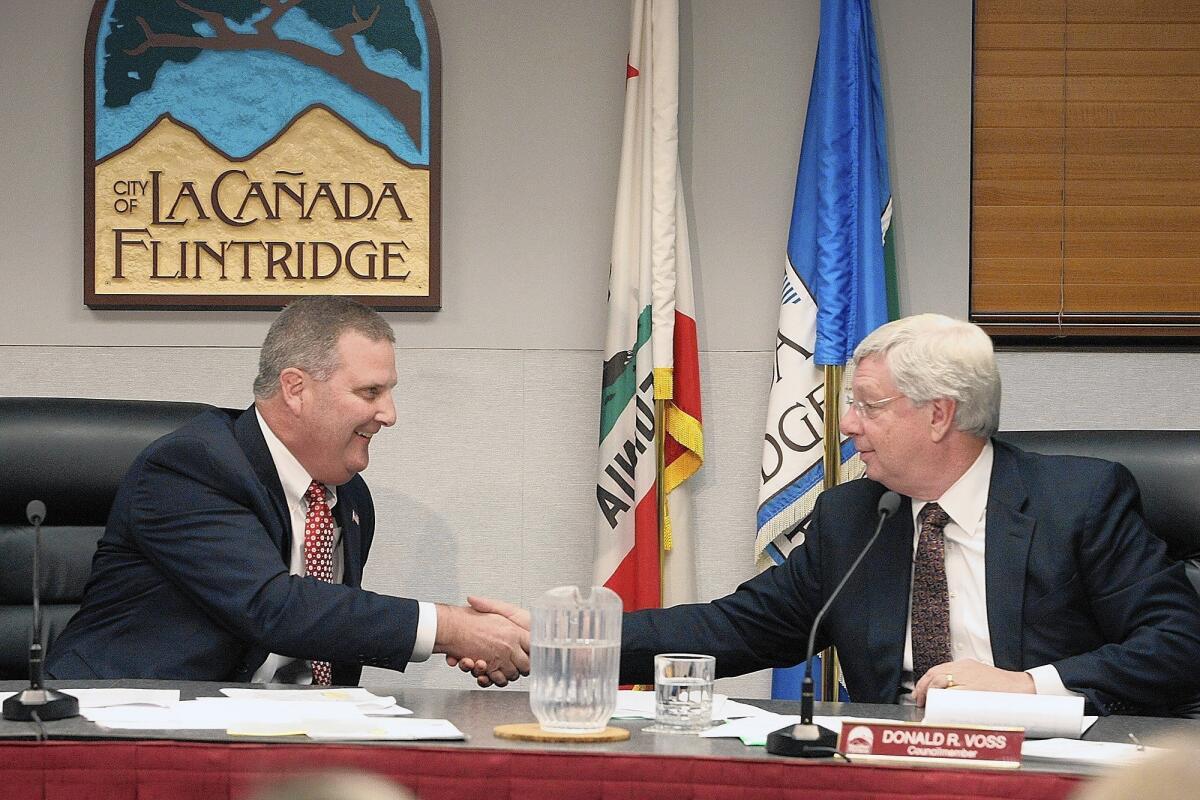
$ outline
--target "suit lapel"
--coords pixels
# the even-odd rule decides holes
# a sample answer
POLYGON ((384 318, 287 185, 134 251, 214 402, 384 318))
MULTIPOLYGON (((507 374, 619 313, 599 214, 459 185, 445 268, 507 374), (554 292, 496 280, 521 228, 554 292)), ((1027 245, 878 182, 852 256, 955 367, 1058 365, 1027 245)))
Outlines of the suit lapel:
POLYGON ((358 555, 361 551, 362 538, 361 533, 360 516, 356 506, 355 495, 348 483, 338 488, 338 501, 334 508, 334 513, 341 531, 341 536, 343 563, 343 583, 348 586, 360 587, 363 565, 358 555))
POLYGON ((1023 613, 1028 555, 1035 526, 1035 520, 1023 512, 1028 498, 1012 450, 997 442, 987 505, 985 559, 987 611, 989 634, 995 667, 1010 670, 1023 670, 1022 647, 1023 613))
POLYGON ((880 702, 894 702, 898 694, 902 674, 911 578, 913 528, 910 498, 904 498, 899 511, 887 522, 869 557, 875 566, 871 576, 868 642, 870 655, 876 667, 881 695, 887 697, 880 702))
POLYGON ((277 471, 258 422, 254 407, 252 405, 248 410, 242 413, 235 422, 235 436, 257 477, 266 489, 270 497, 280 525, 279 529, 268 531, 276 542, 286 563, 290 560, 292 535, 291 520, 284 493, 277 471))

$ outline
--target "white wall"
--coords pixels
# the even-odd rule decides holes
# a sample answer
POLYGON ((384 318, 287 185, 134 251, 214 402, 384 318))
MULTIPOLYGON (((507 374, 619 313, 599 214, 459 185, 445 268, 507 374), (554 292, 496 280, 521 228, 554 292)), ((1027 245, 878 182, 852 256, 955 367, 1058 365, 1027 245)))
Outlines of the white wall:
MULTIPOLYGON (((600 355, 629 18, 626 0, 433 0, 443 49, 443 311, 388 315, 399 336, 399 423, 374 442, 369 479, 381 526, 367 576, 369 588, 434 600, 459 601, 469 590, 527 602, 549 586, 590 580, 600 355)), ((700 532, 699 587, 704 598, 722 594, 753 573, 751 550, 763 421, 788 219, 817 32, 817 0, 683 0, 681 56, 683 177, 691 214, 704 389, 707 463, 696 479, 700 532)), ((0 394, 192 399, 233 406, 248 404, 258 347, 272 314, 251 312, 93 312, 82 305, 83 126, 82 51, 90 4, 84 0, 10 0, 0 5, 0 170, 0 394)), ((888 108, 902 311, 967 312, 971 7, 969 0, 876 0, 876 15, 888 108)), ((1200 401, 1192 354, 1002 352, 1006 427, 1195 427, 1200 401)), ((371 671, 395 684, 464 686, 463 677, 431 662, 400 676, 371 671)), ((724 690, 750 696, 767 692, 765 675, 733 681, 724 690)))

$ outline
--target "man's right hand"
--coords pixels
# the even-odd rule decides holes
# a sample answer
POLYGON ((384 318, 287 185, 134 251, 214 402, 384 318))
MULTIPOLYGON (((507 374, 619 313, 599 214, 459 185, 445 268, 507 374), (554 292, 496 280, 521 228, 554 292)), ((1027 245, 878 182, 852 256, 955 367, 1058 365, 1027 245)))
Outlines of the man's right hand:
MULTIPOLYGON (((468 603, 471 608, 481 613, 498 614, 508 619, 526 631, 530 628, 531 620, 529 612, 521 607, 504 601, 468 595, 468 603)), ((473 674, 481 687, 487 687, 494 684, 502 686, 506 684, 498 680, 496 672, 490 669, 486 661, 468 657, 458 658, 447 655, 446 662, 451 667, 458 666, 461 671, 473 674)))
POLYGON ((480 665, 484 672, 475 676, 481 685, 495 684, 501 686, 529 673, 529 636, 527 623, 523 626, 502 614, 470 607, 461 607, 438 604, 438 619, 434 651, 445 654, 449 663, 480 665))

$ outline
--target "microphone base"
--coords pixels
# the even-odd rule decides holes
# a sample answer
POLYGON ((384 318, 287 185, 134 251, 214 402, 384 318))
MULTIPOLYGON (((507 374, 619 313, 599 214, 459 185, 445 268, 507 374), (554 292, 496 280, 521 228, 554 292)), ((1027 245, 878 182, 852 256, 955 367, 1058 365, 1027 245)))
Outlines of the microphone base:
POLYGON ((14 721, 32 721, 34 713, 43 722, 65 719, 79 716, 79 706, 77 698, 51 689, 34 689, 30 688, 18 693, 6 699, 3 704, 3 719, 14 721))
POLYGON ((814 758, 832 757, 836 753, 837 734, 833 731, 818 725, 802 723, 788 726, 768 734, 766 749, 768 753, 791 757, 814 758))

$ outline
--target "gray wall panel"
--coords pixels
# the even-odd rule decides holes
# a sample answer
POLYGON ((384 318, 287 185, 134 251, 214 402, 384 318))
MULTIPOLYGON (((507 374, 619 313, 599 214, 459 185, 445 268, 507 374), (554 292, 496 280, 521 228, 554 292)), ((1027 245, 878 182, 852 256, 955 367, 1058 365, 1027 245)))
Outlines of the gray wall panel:
MULTIPOLYGON (((444 53, 443 312, 389 315, 398 335, 400 423, 375 441, 369 479, 379 510, 380 530, 366 578, 370 588, 450 602, 476 591, 527 601, 552 584, 587 582, 591 563, 599 366, 629 20, 626 0, 549 4, 535 0, 434 0, 444 53)), ((690 206, 704 387, 707 464, 695 480, 699 589, 705 599, 725 593, 752 574, 751 542, 784 247, 817 32, 817 0, 682 0, 681 143, 685 191, 690 206)), ((3 242, 0 258, 0 394, 192 399, 232 406, 247 405, 259 342, 272 315, 267 313, 95 312, 82 307, 82 47, 90 2, 15 0, 0 5, 0 64, 6 102, 0 110, 3 242), (55 23, 29 36, 29 23, 52 10, 55 23)), ((877 0, 876 15, 888 112, 902 310, 965 314, 967 307, 971 4, 965 0, 877 0)), ((1004 423, 1007 427, 1194 427, 1200 414, 1196 359, 1192 354, 1006 352, 999 355, 1005 382, 1004 423)), ((463 677, 431 662, 389 679, 400 685, 464 685, 463 677)), ((723 685, 732 694, 762 695, 768 680, 761 674, 723 685)))

